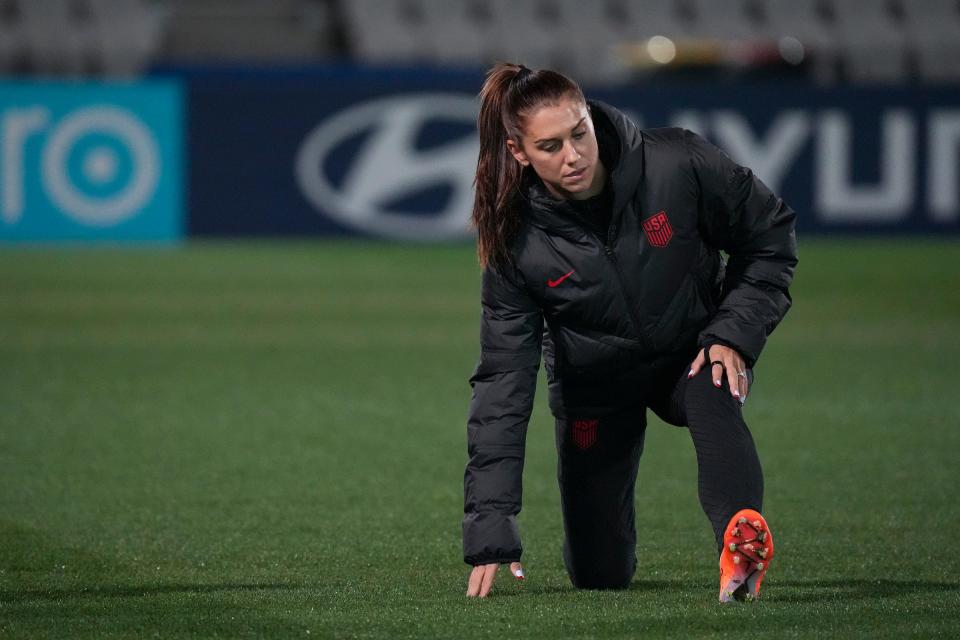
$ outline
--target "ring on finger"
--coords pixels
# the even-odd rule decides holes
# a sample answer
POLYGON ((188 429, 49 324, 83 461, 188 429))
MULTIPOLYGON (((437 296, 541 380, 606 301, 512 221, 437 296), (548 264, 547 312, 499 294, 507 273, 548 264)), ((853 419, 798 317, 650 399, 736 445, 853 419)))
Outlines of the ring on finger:
POLYGON ((743 377, 746 378, 747 376, 745 372, 743 371, 738 371, 736 375, 739 377, 743 377))

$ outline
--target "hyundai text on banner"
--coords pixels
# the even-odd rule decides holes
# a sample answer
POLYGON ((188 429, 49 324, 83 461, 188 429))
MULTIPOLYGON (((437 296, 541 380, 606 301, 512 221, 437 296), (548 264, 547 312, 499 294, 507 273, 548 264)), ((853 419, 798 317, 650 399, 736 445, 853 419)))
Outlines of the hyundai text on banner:
POLYGON ((0 241, 54 241, 97 240, 172 241, 183 235, 182 181, 182 90, 175 82, 146 82, 132 84, 0 83, 0 241))

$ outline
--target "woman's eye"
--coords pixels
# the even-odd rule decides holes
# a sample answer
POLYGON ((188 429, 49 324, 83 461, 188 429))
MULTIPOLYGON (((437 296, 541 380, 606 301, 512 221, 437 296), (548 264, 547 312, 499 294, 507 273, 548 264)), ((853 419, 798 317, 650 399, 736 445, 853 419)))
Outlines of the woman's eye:
POLYGON ((585 136, 585 132, 578 132, 580 133, 575 133, 573 137, 578 140, 583 138, 585 136))

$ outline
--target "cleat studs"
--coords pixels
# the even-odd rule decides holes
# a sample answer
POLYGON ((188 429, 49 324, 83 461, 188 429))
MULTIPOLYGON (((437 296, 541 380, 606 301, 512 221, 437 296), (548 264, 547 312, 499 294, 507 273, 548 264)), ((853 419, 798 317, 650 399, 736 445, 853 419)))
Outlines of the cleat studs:
POLYGON ((737 549, 737 545, 735 542, 731 542, 728 547, 730 552, 735 552, 737 549))
POLYGON ((761 531, 762 529, 761 524, 759 520, 754 520, 756 521, 753 521, 752 525, 757 531, 761 531))
POLYGON ((757 570, 759 571, 763 571, 765 566, 766 565, 762 562, 758 562, 760 563, 757 563, 757 570))
POLYGON ((730 535, 734 537, 738 537, 740 536, 740 532, 738 528, 735 528, 730 531, 730 535))
POLYGON ((767 537, 767 533, 765 532, 761 532, 758 536, 758 540, 762 543, 764 543, 765 542, 767 537))
POLYGON ((734 555, 733 560, 735 564, 739 564, 740 562, 740 556, 738 555, 734 555))
POLYGON ((757 553, 760 557, 764 559, 766 558, 768 553, 768 549, 765 548, 760 550, 757 553))
POLYGON ((745 547, 744 548, 748 550, 753 551, 755 548, 753 544, 747 544, 743 546, 745 547))
POLYGON ((738 520, 738 524, 746 524, 747 522, 747 518, 745 517, 740 517, 738 520))

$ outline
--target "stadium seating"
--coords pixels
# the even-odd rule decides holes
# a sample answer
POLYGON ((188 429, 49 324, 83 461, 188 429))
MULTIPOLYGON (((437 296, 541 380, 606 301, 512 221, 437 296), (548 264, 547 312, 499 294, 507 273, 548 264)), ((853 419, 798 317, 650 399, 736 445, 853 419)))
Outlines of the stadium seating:
POLYGON ((397 1, 381 2, 377 0, 356 0, 342 4, 342 8, 346 23, 347 34, 353 54, 361 60, 375 64, 388 62, 401 63, 424 62, 432 58, 432 39, 430 31, 439 14, 428 10, 429 2, 413 0, 402 2, 397 1))
POLYGON ((153 10, 143 2, 124 0, 89 0, 90 43, 94 59, 94 67, 113 75, 127 76, 135 74, 147 64, 159 48, 161 36, 161 11, 153 10))
POLYGON ((92 73, 124 76, 141 72, 157 52, 161 30, 162 11, 159 6, 140 0, 4 0, 0 8, 0 70, 26 70, 39 75, 63 75, 70 76, 92 73))
POLYGON ((436 9, 432 9, 430 14, 435 18, 431 24, 431 37, 434 44, 435 61, 439 64, 456 67, 476 65, 478 60, 482 60, 506 57, 506 50, 509 44, 507 36, 500 29, 500 22, 495 8, 484 3, 445 2, 441 0, 436 9))
POLYGON ((847 75, 852 81, 879 82, 899 81, 907 76, 907 55, 904 33, 890 9, 890 0, 843 0, 832 3, 842 57, 847 75))
POLYGON ((914 52, 914 60, 918 71, 921 76, 931 81, 960 80, 960 11, 957 0, 905 0, 902 4, 904 33, 908 49, 914 52))
POLYGON ((813 77, 824 84, 844 79, 856 82, 885 83, 905 81, 915 70, 927 79, 952 79, 960 75, 952 54, 960 47, 960 10, 955 0, 737 0, 728 3, 711 0, 599 0, 585 3, 573 0, 465 0, 435 3, 428 0, 370 0, 343 3, 349 45, 356 58, 375 63, 406 61, 484 66, 499 58, 525 60, 529 66, 548 66, 589 72, 591 79, 616 81, 625 77, 622 61, 617 61, 617 43, 639 43, 654 35, 664 35, 678 42, 766 40, 776 43, 789 36, 803 44, 813 77))
POLYGON ((764 17, 760 28, 763 35, 778 41, 787 37, 796 38, 811 55, 813 79, 825 84, 836 81, 838 77, 838 64, 839 48, 836 30, 823 3, 819 0, 765 0, 758 6, 764 17))
POLYGON ((234 60, 239 62, 274 61, 306 61, 329 55, 333 52, 331 33, 329 3, 299 0, 165 0, 170 12, 164 57, 181 61, 200 61, 234 60))
POLYGON ((756 3, 749 0, 732 0, 725 2, 717 2, 713 0, 690 0, 687 4, 689 17, 691 24, 691 31, 704 38, 732 39, 748 39, 756 37, 761 24, 758 18, 756 3))
POLYGON ((893 83, 913 80, 960 81, 960 0, 569 0, 0 0, 0 71, 66 75, 93 73, 130 76, 158 61, 205 63, 212 61, 316 62, 342 56, 373 65, 419 64, 482 68, 499 59, 521 60, 531 67, 551 66, 598 83, 627 81, 638 68, 638 53, 652 36, 670 37, 680 52, 696 51, 696 55, 677 55, 677 66, 713 61, 719 67, 730 63, 731 51, 743 67, 743 52, 761 44, 774 50, 788 40, 804 53, 805 68, 822 84, 845 80, 870 83, 893 83))
POLYGON ((62 0, 20 0, 18 3, 27 55, 34 63, 35 70, 40 73, 51 74, 80 74, 88 67, 91 40, 89 26, 77 13, 78 5, 62 0))
POLYGON ((23 56, 22 51, 24 47, 22 30, 13 5, 9 0, 0 0, 0 71, 7 69, 15 69, 21 66, 23 56))

